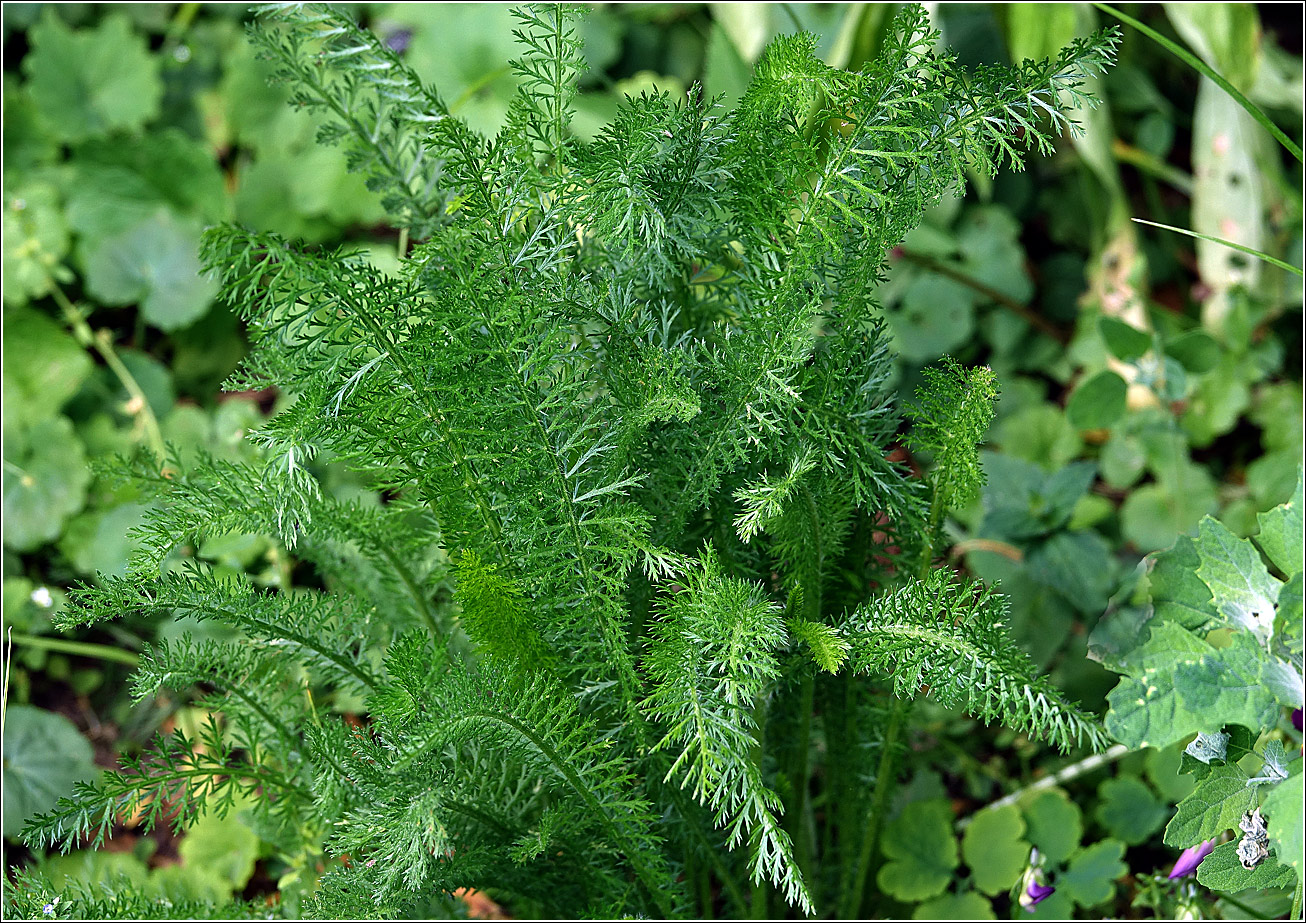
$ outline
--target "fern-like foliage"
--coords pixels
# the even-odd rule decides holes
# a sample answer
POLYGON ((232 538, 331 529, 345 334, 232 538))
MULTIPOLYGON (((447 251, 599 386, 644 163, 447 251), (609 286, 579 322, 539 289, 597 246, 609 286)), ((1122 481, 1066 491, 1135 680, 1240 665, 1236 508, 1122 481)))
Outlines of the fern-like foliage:
POLYGON ((1101 749, 1107 740, 1099 724, 1084 715, 1035 672, 1027 655, 1017 649, 1005 633, 1007 608, 1006 598, 977 584, 958 581, 941 568, 857 610, 842 628, 850 645, 850 667, 855 671, 892 675, 896 695, 912 699, 923 689, 945 706, 963 708, 986 722, 999 721, 1014 729, 1051 742, 1064 751, 1082 743, 1101 749))
POLYGON ((667 730, 654 749, 670 749, 675 755, 666 779, 680 778, 682 787, 689 786, 695 798, 713 809, 717 826, 728 826, 730 848, 749 840, 753 880, 766 878, 804 911, 811 911, 811 898, 793 861, 790 839, 777 818, 782 806, 779 797, 765 785, 759 765, 753 713, 768 685, 780 675, 775 650, 788 641, 779 607, 767 600, 755 585, 721 576, 718 563, 709 557, 687 576, 686 587, 668 603, 650 647, 646 668, 655 688, 644 705, 649 714, 667 730))
POLYGON ((966 504, 976 499, 984 482, 977 446, 981 444, 993 417, 998 388, 995 374, 987 368, 964 369, 950 358, 944 358, 943 368, 928 368, 923 371, 926 382, 917 392, 918 405, 907 412, 914 424, 910 438, 912 449, 932 454, 936 462, 933 484, 939 508, 945 510, 966 504))
POLYGON ((772 895, 803 913, 827 910, 852 878, 879 751, 894 746, 870 677, 888 673, 899 696, 919 691, 1061 745, 1099 742, 1097 729, 1039 679, 1001 631, 1001 598, 937 573, 903 585, 912 557, 929 557, 943 513, 979 486, 975 452, 997 389, 990 372, 949 366, 928 375, 909 438, 935 458, 928 486, 889 458, 900 429, 889 340, 872 298, 884 256, 969 169, 986 174, 1051 145, 1087 79, 1111 59, 1113 35, 1081 40, 1051 61, 969 72, 932 50, 936 37, 920 7, 899 12, 877 58, 856 74, 826 67, 810 34, 778 36, 764 52, 739 107, 729 112, 694 88, 683 99, 655 93, 628 100, 590 144, 570 127, 583 60, 576 11, 555 4, 519 13, 518 89, 496 136, 475 133, 381 41, 337 9, 269 6, 250 31, 300 105, 328 115, 321 141, 341 145, 413 247, 393 274, 348 249, 319 248, 225 224, 205 232, 202 260, 248 328, 252 350, 229 387, 276 387, 288 399, 250 438, 257 460, 135 459, 122 470, 151 505, 128 574, 75 589, 66 621, 89 625, 125 615, 197 618, 218 634, 162 642, 143 652, 133 691, 193 700, 218 717, 197 736, 165 736, 36 820, 26 835, 33 847, 98 845, 131 817, 181 828, 242 796, 278 858, 308 879, 304 854, 332 857, 304 911, 320 917, 421 915, 458 888, 485 888, 525 916, 688 916, 710 911, 715 890, 737 915, 764 907, 772 895), (230 534, 266 536, 286 566, 270 589, 197 562, 195 548, 230 534), (327 463, 347 466, 386 499, 373 505, 336 496, 321 476, 327 463))

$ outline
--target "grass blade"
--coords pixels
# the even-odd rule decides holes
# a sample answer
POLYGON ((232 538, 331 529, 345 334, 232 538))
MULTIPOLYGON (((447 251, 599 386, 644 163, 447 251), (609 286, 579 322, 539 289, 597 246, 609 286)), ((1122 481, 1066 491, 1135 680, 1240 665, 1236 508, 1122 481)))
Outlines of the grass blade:
POLYGON ((1189 230, 1138 218, 1131 218, 1134 222, 1171 231, 1188 236, 1222 245, 1247 254, 1302 277, 1304 275, 1302 270, 1286 262, 1261 251, 1238 244, 1227 240, 1189 230))
POLYGON ((1269 131, 1299 162, 1303 162, 1303 150, 1271 121, 1265 113, 1212 68, 1192 53, 1139 21, 1103 3, 1093 2, 1094 6, 1135 28, 1152 39, 1221 87, 1259 123, 1269 131))

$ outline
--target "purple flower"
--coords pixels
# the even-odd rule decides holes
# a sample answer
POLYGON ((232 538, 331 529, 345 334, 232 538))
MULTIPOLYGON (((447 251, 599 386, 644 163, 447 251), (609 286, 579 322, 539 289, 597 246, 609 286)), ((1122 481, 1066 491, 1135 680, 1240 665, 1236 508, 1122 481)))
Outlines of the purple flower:
POLYGON ((403 55, 410 45, 414 32, 410 29, 398 29, 385 37, 385 44, 398 55, 403 55))
POLYGON ((1037 905, 1052 895, 1057 890, 1053 887, 1041 884, 1031 875, 1024 891, 1019 900, 1020 905, 1028 911, 1032 912, 1037 905))
POLYGON ((1168 875, 1168 879, 1172 880, 1187 876, 1193 873, 1204 858, 1212 852, 1215 846, 1216 840, 1211 839, 1184 850, 1168 875))
POLYGON ((1291 722, 1294 728, 1299 732, 1303 732, 1303 710, 1300 708, 1294 708, 1291 714, 1291 722))

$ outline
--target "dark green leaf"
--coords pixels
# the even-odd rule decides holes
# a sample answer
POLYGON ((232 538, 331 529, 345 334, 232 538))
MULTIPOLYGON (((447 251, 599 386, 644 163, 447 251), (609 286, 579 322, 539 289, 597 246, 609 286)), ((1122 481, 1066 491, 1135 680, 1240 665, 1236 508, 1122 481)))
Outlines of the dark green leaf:
POLYGON ((1099 330, 1110 352, 1117 358, 1123 361, 1131 361, 1144 355, 1152 347, 1152 337, 1150 333, 1138 329, 1114 316, 1103 316, 1098 321, 1099 330))
POLYGON ((1216 367, 1221 355, 1219 344, 1203 330, 1193 330, 1167 342, 1165 349, 1166 353, 1178 361, 1186 371, 1196 374, 1202 374, 1216 367))

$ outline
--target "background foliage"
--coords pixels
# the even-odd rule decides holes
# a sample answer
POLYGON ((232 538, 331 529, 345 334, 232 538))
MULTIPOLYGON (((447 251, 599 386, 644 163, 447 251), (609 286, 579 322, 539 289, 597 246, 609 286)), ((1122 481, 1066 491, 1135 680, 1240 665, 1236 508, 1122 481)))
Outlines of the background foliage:
MULTIPOLYGON (((211 623, 159 626, 143 616, 65 638, 49 627, 71 583, 125 573, 130 538, 152 499, 97 473, 96 461, 144 444, 235 459, 278 394, 217 391, 246 350, 243 330, 198 269, 200 230, 221 219, 318 243, 362 243, 380 270, 394 269, 397 240, 380 226, 383 211, 338 150, 314 144, 319 120, 288 105, 244 39, 240 6, 6 4, 4 8, 4 626, 11 639, 4 733, 5 868, 40 861, 55 882, 127 873, 176 901, 292 889, 304 869, 276 868, 267 845, 234 814, 197 825, 185 836, 117 837, 127 851, 46 859, 15 845, 23 821, 163 728, 199 726, 200 711, 170 698, 131 708, 123 681, 142 643, 164 636, 215 637, 211 623)), ((975 180, 965 198, 944 203, 894 251, 881 295, 895 342, 901 393, 915 391, 924 367, 946 354, 994 369, 1002 393, 982 457, 988 485, 947 527, 957 565, 1010 594, 1015 637, 1072 697, 1101 710, 1116 679, 1105 667, 1149 610, 1143 555, 1167 548, 1209 513, 1237 537, 1257 533, 1257 516, 1291 497, 1302 453, 1301 292, 1297 277, 1224 248, 1130 223, 1130 215, 1238 241, 1301 266, 1303 189, 1296 165, 1222 92, 1144 37, 1127 30, 1118 65, 1094 89, 1105 105, 1083 116, 1087 133, 1020 174, 975 180)), ((1196 780, 1178 774, 1180 746, 1134 754, 962 824, 979 808, 1054 766, 1053 757, 1025 739, 926 704, 915 779, 898 797, 879 875, 906 913, 939 918, 1007 913, 1033 846, 1057 873, 1058 892, 1035 909, 1035 916, 1169 914, 1189 904, 1212 916, 1235 910, 1201 892, 1154 881, 1178 853, 1161 831, 1196 780)), ((855 67, 875 53, 893 9, 875 5, 603 5, 585 20, 586 86, 576 103, 580 132, 594 134, 615 112, 617 98, 655 86, 678 94, 700 79, 710 95, 738 98, 766 39, 801 26, 823 36, 817 51, 831 64, 855 67)), ((502 63, 516 54, 506 6, 377 5, 355 10, 474 127, 491 131, 504 120, 515 77, 502 63)), ((1132 11, 1199 55, 1291 132, 1302 119, 1301 27, 1271 6, 1167 4, 1132 11)), ((969 65, 1045 56, 1108 20, 1086 3, 1045 7, 942 4, 933 12, 944 41, 969 65)), ((296 567, 273 536, 226 535, 194 549, 220 573, 250 572, 263 587, 294 587, 296 567)), ((317 472, 335 495, 378 505, 343 468, 321 459, 317 472)), ((1242 894, 1240 902, 1272 915, 1274 896, 1242 894)), ((358 705, 342 694, 329 706, 347 714, 358 705)))

